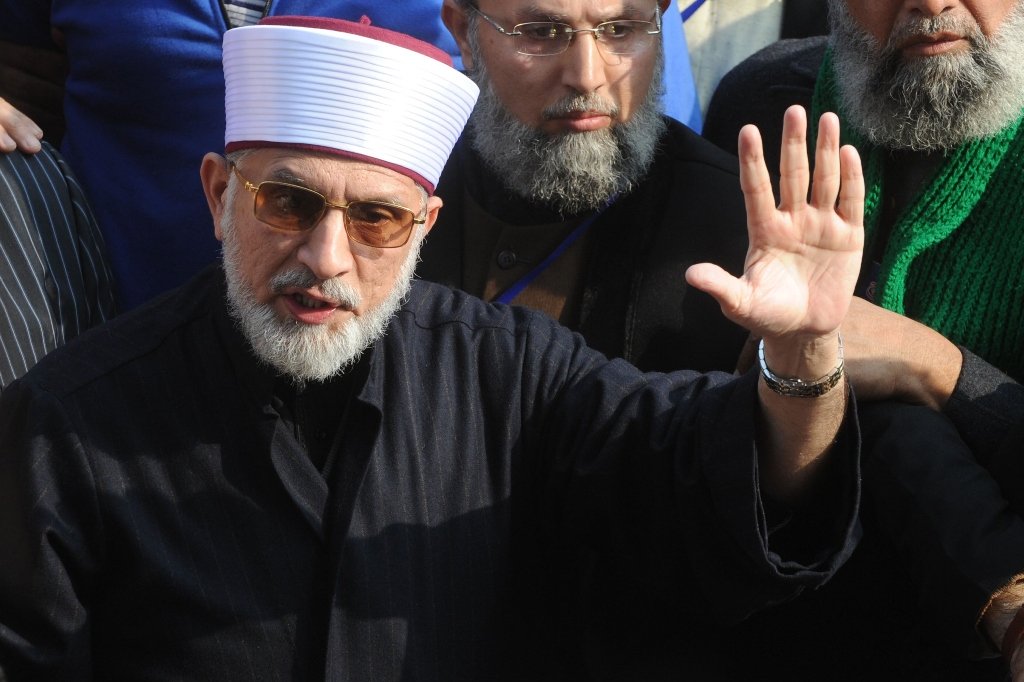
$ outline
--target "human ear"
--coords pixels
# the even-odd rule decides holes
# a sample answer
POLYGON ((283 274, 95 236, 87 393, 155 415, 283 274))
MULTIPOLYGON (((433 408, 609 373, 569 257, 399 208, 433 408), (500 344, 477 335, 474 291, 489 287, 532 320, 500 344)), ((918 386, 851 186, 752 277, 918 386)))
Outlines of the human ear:
POLYGON ((444 0, 441 11, 442 20, 457 43, 461 54, 464 68, 468 70, 473 68, 472 55, 468 40, 469 19, 464 9, 457 0, 444 0))
POLYGON ((211 152, 205 155, 202 161, 200 172, 201 180, 210 211, 214 222, 215 235, 218 240, 222 240, 222 234, 220 222, 224 207, 224 195, 227 188, 230 170, 227 160, 219 154, 211 152))
POLYGON ((426 214, 426 220, 424 224, 425 231, 424 235, 428 233, 433 226, 439 216, 439 212, 443 205, 443 202, 441 198, 437 196, 430 196, 427 201, 426 214))

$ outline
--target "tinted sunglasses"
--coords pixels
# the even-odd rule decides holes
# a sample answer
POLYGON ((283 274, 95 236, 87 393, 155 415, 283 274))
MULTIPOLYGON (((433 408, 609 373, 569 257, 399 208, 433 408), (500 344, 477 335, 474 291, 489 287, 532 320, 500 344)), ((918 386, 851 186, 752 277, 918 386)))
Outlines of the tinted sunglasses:
POLYGON ((284 182, 266 181, 255 185, 243 176, 235 163, 231 162, 231 167, 243 183, 246 190, 254 193, 254 214, 257 219, 273 228, 288 232, 303 232, 311 230, 317 226, 329 208, 343 210, 346 231, 350 240, 363 245, 379 248, 397 248, 405 245, 408 241, 414 226, 425 223, 425 218, 417 218, 414 211, 402 206, 385 202, 371 201, 355 201, 345 204, 332 202, 318 192, 309 188, 284 182))

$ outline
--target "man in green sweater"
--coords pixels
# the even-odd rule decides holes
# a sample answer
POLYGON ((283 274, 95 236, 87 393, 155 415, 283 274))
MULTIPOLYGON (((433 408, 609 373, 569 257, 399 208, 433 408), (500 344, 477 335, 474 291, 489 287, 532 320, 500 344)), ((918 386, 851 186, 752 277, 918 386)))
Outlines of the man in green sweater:
MULTIPOLYGON (((857 293, 877 305, 855 304, 844 327, 860 398, 892 395, 929 405, 950 415, 977 458, 993 472, 1019 514, 1022 482, 1017 464, 1021 431, 1019 412, 1024 376, 1024 149, 1024 0, 829 0, 831 36, 778 42, 745 60, 723 79, 709 107, 703 134, 724 149, 735 151, 738 130, 748 122, 759 126, 771 168, 783 133, 777 122, 786 107, 800 103, 816 113, 835 110, 841 117, 844 141, 856 145, 864 160, 867 190, 865 255, 857 293), (880 306, 928 325, 907 326, 880 306), (991 434, 1013 432, 1001 442, 991 434)), ((1024 655, 1020 654, 1024 613, 1015 617, 1013 628, 1005 626, 1018 611, 1020 596, 1013 585, 991 605, 990 649, 1001 649, 1017 680, 1024 680, 1024 655)))
POLYGON ((1019 0, 904 0, 884 3, 871 0, 830 0, 832 36, 777 43, 741 63, 722 82, 709 109, 705 135, 721 146, 734 149, 737 130, 745 123, 756 123, 764 134, 770 154, 781 132, 777 123, 784 108, 798 102, 816 111, 837 110, 844 125, 844 139, 856 145, 865 160, 868 195, 866 214, 867 243, 859 293, 879 305, 925 323, 959 345, 979 355, 1019 381, 1024 379, 1024 276, 1024 144, 1024 3, 1019 0))

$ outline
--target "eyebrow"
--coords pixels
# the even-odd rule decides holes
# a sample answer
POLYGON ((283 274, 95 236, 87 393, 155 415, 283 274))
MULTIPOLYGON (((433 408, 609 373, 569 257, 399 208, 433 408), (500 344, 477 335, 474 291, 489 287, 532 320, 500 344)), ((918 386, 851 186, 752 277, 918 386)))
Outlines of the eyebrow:
MULTIPOLYGON (((535 3, 531 3, 523 8, 516 16, 515 20, 519 23, 533 21, 550 21, 566 23, 567 15, 535 3)), ((607 12, 594 23, 598 23, 618 19, 634 19, 641 18, 645 20, 654 15, 648 13, 646 7, 642 8, 636 3, 626 2, 617 11, 607 12)), ((656 4, 653 10, 657 10, 656 4)))
MULTIPOLYGON (((287 168, 278 168, 269 173, 268 180, 287 183, 315 191, 327 197, 331 202, 338 202, 320 187, 313 185, 287 168)), ((343 204, 355 201, 385 203, 412 208, 406 204, 405 199, 397 194, 380 193, 374 196, 360 196, 351 200, 343 200, 343 204)), ((422 205, 422 199, 417 192, 416 207, 422 205)))
POLYGON ((315 189, 317 188, 310 187, 308 182, 303 178, 296 175, 291 171, 286 168, 280 168, 273 170, 269 175, 267 179, 297 185, 311 189, 315 189))

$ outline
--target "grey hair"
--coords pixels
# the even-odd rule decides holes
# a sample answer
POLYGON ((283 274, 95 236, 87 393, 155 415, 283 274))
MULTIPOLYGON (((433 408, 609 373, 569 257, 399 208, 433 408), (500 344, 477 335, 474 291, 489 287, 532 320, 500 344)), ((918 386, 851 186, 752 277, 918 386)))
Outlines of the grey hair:
POLYGON ((851 124, 875 144, 898 149, 923 150, 952 149, 971 139, 979 139, 996 134, 1019 117, 1024 105, 1024 4, 1018 1, 995 33, 990 37, 984 35, 976 22, 966 18, 943 15, 900 22, 894 26, 887 42, 882 44, 857 23, 841 0, 829 0, 836 75, 842 106, 851 124), (898 46, 902 37, 944 29, 961 32, 968 38, 970 49, 962 53, 938 56, 926 60, 908 61, 900 57, 898 46))
MULTIPOLYGON (((516 119, 497 95, 480 52, 476 31, 470 30, 467 37, 474 65, 466 71, 482 90, 467 128, 470 144, 487 166, 513 194, 530 201, 547 206, 563 215, 576 215, 584 211, 598 209, 614 197, 632 191, 648 172, 667 124, 662 114, 664 54, 662 44, 658 42, 650 86, 631 118, 605 130, 582 134, 552 135, 516 119)), ((590 108, 617 115, 617 106, 596 93, 565 96, 545 109, 544 114, 590 108)))

